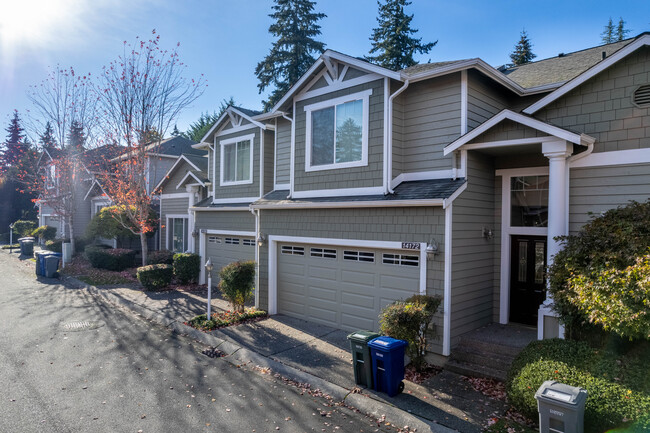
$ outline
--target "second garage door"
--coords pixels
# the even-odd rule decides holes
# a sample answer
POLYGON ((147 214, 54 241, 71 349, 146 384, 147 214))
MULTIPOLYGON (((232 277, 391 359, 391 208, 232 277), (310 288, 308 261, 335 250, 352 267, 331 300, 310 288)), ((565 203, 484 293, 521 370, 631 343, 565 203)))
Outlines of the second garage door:
POLYGON ((214 266, 213 276, 217 279, 212 283, 215 284, 218 282, 218 271, 228 264, 237 261, 244 261, 255 260, 255 240, 251 237, 231 236, 227 236, 208 234, 206 245, 206 256, 204 260, 211 259, 214 266))
POLYGON ((364 329, 379 330, 378 316, 384 306, 396 300, 404 299, 419 292, 419 255, 405 251, 400 251, 300 244, 279 244, 278 249, 278 312, 342 329, 351 330, 364 329))

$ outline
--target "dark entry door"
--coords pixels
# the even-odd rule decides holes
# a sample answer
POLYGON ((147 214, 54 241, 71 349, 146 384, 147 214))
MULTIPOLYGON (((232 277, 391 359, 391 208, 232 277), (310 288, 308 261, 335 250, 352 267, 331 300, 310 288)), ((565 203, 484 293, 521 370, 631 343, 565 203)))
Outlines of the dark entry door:
POLYGON ((536 325, 538 309, 545 298, 546 280, 545 276, 547 243, 546 237, 534 236, 517 236, 511 237, 511 265, 510 288, 510 321, 526 324, 536 325))

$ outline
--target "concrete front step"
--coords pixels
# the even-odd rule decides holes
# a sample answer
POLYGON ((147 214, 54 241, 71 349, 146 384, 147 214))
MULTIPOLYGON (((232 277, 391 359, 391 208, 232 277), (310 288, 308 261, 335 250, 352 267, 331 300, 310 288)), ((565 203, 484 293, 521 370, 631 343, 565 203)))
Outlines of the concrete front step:
POLYGON ((490 379, 493 379, 505 382, 507 378, 507 371, 473 363, 468 363, 460 361, 451 358, 445 365, 445 369, 458 374, 474 377, 482 377, 490 379))
POLYGON ((493 342, 489 342, 473 338, 463 337, 460 343, 457 347, 461 347, 479 353, 494 354, 513 358, 517 356, 522 349, 522 347, 512 346, 505 344, 496 344, 493 342))
POLYGON ((507 372, 514 359, 514 356, 508 354, 504 354, 499 352, 475 350, 474 348, 462 345, 453 350, 451 359, 460 362, 479 365, 507 372))

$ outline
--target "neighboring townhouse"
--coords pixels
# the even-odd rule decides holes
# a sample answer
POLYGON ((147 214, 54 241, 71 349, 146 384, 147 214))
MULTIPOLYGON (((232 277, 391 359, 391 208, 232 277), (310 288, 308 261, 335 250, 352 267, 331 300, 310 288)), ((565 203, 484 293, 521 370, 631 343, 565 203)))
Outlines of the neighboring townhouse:
POLYGON ((258 263, 256 305, 272 314, 280 313, 344 329, 378 329, 378 314, 386 304, 416 294, 440 295, 444 301, 435 322, 439 339, 429 346, 433 352, 447 356, 463 334, 490 323, 520 323, 537 326, 539 338, 563 335, 545 292, 545 268, 560 247, 554 237, 576 232, 591 216, 634 200, 643 201, 650 198, 650 34, 512 68, 494 68, 478 58, 425 64, 394 72, 328 49, 270 112, 262 114, 231 106, 197 147, 208 150, 209 197, 191 208, 199 235, 199 253, 221 266, 235 259, 255 258, 258 263))
MULTIPOLYGON (((73 217, 73 234, 76 239, 84 236, 86 228, 92 217, 103 207, 108 205, 108 199, 99 182, 97 176, 113 158, 120 154, 122 150, 119 146, 111 145, 106 145, 85 151, 74 156, 75 163, 74 167, 75 185, 74 193, 72 198, 75 202, 74 207, 75 211, 73 217)), ((70 229, 63 220, 47 202, 41 201, 39 205, 39 225, 48 225, 57 228, 57 238, 65 238, 69 236, 70 229)), ((42 165, 49 188, 57 188, 57 176, 55 162, 61 155, 61 150, 51 148, 43 150, 42 165)))
MULTIPOLYGON (((271 123, 257 121, 258 112, 240 107, 229 106, 195 148, 208 151, 208 177, 211 181, 208 198, 195 204, 190 210, 194 213, 194 230, 198 231, 199 252, 203 259, 204 264, 209 258, 217 270, 229 263, 238 260, 256 260, 256 219, 250 208, 251 203, 273 190, 275 126, 271 123)), ((205 270, 202 265, 201 282, 206 282, 205 270)))
POLYGON ((209 182, 207 173, 208 165, 207 155, 182 154, 159 183, 154 190, 159 198, 160 236, 159 244, 162 249, 167 249, 174 252, 187 252, 198 253, 198 247, 197 243, 198 233, 194 229, 194 220, 191 209, 197 203, 207 198, 209 182))

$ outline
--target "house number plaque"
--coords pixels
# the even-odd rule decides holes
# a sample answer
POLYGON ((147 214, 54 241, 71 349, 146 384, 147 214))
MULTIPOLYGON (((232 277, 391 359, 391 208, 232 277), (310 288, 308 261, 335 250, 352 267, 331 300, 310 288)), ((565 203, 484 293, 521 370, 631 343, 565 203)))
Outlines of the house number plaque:
POLYGON ((412 242, 402 242, 402 249, 415 250, 420 250, 420 243, 412 242))

